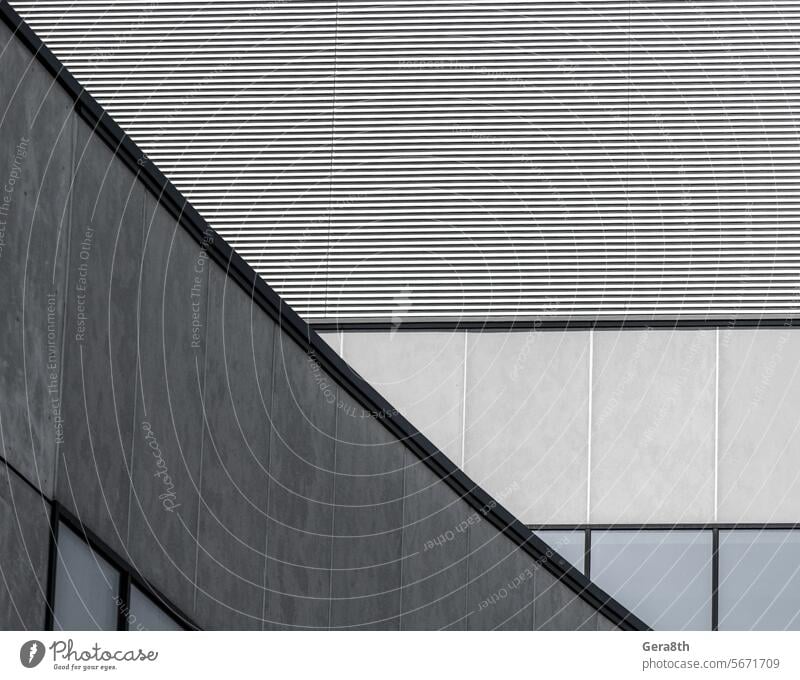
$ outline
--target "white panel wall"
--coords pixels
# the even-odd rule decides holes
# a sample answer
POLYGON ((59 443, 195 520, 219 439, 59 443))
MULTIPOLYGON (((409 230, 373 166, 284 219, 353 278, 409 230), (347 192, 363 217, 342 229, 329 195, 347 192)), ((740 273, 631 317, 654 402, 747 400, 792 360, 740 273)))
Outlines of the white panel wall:
MULTIPOLYGON (((462 463, 464 454, 463 442, 464 418, 463 406, 464 388, 464 335, 460 333, 427 333, 423 334, 391 333, 386 334, 354 333, 345 336, 340 346, 345 359, 435 444, 454 461, 462 463)), ((329 345, 336 342, 328 338, 329 345)))
POLYGON ((732 522, 748 521, 752 518, 773 522, 796 522, 800 520, 800 330, 789 328, 754 331, 723 331, 720 335, 719 517, 721 521, 732 522))
POLYGON ((594 333, 594 367, 592 381, 593 414, 592 419, 591 507, 589 517, 593 522, 608 523, 700 522, 712 520, 714 511, 714 430, 716 330, 679 332, 649 331, 598 331, 594 333))
POLYGON ((575 517, 585 517, 587 504, 589 399, 589 339, 587 334, 565 333, 488 333, 469 335, 468 340, 464 470, 479 484, 490 491, 519 517, 548 517, 554 522, 570 522, 575 517))
POLYGON ((471 476, 525 522, 536 524, 609 523, 800 522, 800 329, 786 329, 624 330, 469 333, 364 333, 327 336, 334 348, 344 347, 344 357, 471 476), (463 423, 458 424, 463 399, 463 423))

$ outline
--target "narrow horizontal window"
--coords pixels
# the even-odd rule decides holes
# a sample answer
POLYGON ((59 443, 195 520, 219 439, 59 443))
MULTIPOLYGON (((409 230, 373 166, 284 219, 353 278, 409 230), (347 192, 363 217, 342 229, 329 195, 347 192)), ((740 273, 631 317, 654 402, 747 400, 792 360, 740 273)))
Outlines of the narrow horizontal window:
POLYGON ((712 531, 676 530, 592 530, 591 565, 591 579, 656 630, 710 630, 712 622, 712 531))
POLYGON ((581 530, 540 530, 533 532, 581 572, 585 571, 584 563, 585 561, 585 532, 581 530))
POLYGON ((132 631, 156 631, 183 630, 172 617, 138 588, 132 584, 130 592, 130 601, 128 619, 128 628, 132 631))
POLYGON ((800 531, 765 529, 761 530, 720 531, 719 570, 719 630, 800 630, 800 531))

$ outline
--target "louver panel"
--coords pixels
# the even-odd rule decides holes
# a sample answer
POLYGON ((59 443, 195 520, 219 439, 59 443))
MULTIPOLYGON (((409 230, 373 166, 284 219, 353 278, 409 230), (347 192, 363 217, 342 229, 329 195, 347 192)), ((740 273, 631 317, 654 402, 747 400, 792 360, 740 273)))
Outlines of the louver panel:
POLYGON ((515 317, 790 316, 800 310, 800 7, 794 2, 647 2, 604 0, 549 2, 449 2, 445 0, 376 2, 18 2, 16 8, 64 62, 207 218, 301 314, 311 319, 474 319, 515 317))

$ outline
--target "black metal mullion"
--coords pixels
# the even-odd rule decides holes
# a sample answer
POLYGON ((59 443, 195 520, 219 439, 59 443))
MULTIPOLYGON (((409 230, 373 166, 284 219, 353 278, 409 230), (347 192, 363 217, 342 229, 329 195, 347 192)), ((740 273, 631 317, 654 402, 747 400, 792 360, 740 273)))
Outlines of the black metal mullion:
POLYGON ((712 624, 712 630, 717 631, 719 623, 719 528, 716 527, 712 529, 712 624))
POLYGON ((131 574, 126 570, 121 570, 120 575, 119 598, 117 610, 117 631, 128 631, 130 619, 130 604, 131 574))
POLYGON ((55 622, 55 615, 54 611, 55 603, 55 586, 58 557, 58 532, 60 521, 60 504, 54 501, 51 508, 50 541, 48 553, 48 569, 46 589, 45 623, 44 628, 48 631, 54 630, 55 622))
POLYGON ((587 526, 584 530, 584 573, 587 578, 590 578, 591 566, 591 529, 587 526))

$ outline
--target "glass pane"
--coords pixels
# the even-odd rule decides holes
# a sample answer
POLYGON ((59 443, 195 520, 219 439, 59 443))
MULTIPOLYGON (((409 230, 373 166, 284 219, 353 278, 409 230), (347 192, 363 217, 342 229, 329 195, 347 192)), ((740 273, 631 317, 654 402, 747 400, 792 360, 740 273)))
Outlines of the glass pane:
POLYGON ((584 572, 585 542, 585 532, 580 530, 538 530, 533 533, 543 540, 551 547, 580 571, 584 572))
POLYGON ((129 630, 134 631, 152 631, 183 630, 180 626, 162 609, 140 590, 132 585, 130 596, 130 608, 128 618, 129 630))
POLYGON ((710 531, 695 531, 683 530, 663 531, 647 530, 637 531, 610 530, 592 532, 591 563, 591 579, 656 630, 710 630, 711 624, 712 564, 712 535, 710 531))
POLYGON ((800 532, 785 530, 735 530, 720 532, 720 548, 719 629, 724 630, 800 630, 800 532))
POLYGON ((61 523, 58 535, 58 556, 55 581, 54 624, 55 630, 117 630, 117 607, 120 577, 118 571, 90 548, 86 542, 67 527, 61 523))

